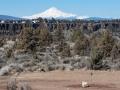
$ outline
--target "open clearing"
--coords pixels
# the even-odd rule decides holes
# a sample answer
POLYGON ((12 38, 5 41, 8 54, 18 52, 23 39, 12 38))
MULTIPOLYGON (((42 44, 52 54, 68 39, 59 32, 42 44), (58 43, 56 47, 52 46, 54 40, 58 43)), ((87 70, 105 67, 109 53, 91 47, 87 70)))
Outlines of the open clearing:
MULTIPOLYGON (((81 70, 77 71, 62 71, 46 72, 32 72, 34 73, 29 72, 25 73, 21 73, 19 77, 18 75, 17 82, 18 80, 18 86, 20 86, 26 83, 27 83, 31 86, 33 90, 120 90, 120 71, 110 71, 112 72, 106 71, 84 71, 81 70), (83 81, 87 81, 90 85, 90 87, 86 88, 82 88, 81 86, 81 82, 83 81), (90 73, 93 72, 92 79, 91 81, 91 77, 90 73)), ((14 80, 15 76, 15 75, 11 76, 0 77, 0 90, 6 90, 6 82, 13 80, 14 80)))

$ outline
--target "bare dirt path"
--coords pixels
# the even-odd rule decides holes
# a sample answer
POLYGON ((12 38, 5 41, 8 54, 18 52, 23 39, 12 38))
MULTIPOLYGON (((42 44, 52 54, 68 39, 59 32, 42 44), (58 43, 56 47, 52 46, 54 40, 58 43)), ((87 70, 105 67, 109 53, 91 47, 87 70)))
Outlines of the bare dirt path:
MULTIPOLYGON (((44 73, 38 72, 31 73, 31 72, 26 73, 22 73, 17 79, 18 83, 19 86, 24 84, 27 83, 31 86, 33 90, 120 90, 120 71, 111 71, 113 72, 106 71, 84 71, 81 70, 77 71, 60 71, 48 72, 44 73), (88 82, 90 85, 90 87, 86 88, 82 88, 81 86, 81 82, 84 81, 88 81, 88 82), (91 72, 93 73, 92 79, 91 81, 91 76, 90 74, 91 72)), ((12 76, 0 77, 0 90, 6 90, 6 82, 11 81, 9 80, 14 80, 15 75, 12 76)))

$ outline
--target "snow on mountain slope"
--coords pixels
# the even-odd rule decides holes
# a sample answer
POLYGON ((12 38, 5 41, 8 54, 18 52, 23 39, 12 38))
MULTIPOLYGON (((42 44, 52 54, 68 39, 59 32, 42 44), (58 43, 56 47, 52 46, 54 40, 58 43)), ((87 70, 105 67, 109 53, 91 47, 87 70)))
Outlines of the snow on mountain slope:
MULTIPOLYGON (((22 18, 32 19, 36 19, 40 17, 43 18, 55 18, 59 19, 72 18, 76 19, 77 17, 77 15, 63 12, 64 11, 61 11, 54 7, 51 8, 41 13, 30 16, 25 16, 22 18)), ((84 15, 83 18, 82 16, 81 16, 83 20, 84 15)))
POLYGON ((79 16, 75 19, 84 19, 89 18, 89 16, 79 16))
POLYGON ((32 15, 33 16, 25 16, 22 18, 31 19, 36 19, 40 17, 43 18, 52 19, 50 18, 61 19, 72 20, 76 19, 87 20, 113 20, 110 18, 105 18, 95 17, 83 16, 79 16, 75 14, 67 13, 64 12, 57 9, 58 8, 53 7, 41 13, 32 15))

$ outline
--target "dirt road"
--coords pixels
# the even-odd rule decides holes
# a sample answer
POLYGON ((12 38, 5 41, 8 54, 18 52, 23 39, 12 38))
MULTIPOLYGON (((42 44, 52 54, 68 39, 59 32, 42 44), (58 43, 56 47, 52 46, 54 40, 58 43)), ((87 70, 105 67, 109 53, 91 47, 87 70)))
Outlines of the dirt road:
MULTIPOLYGON (((20 74, 17 79, 18 83, 18 86, 20 86, 26 83, 30 85, 31 86, 33 90, 120 90, 120 71, 113 71, 111 72, 107 71, 84 71, 80 70, 78 71, 60 71, 48 72, 44 73, 38 72, 30 73, 32 72, 24 73, 20 74), (81 82, 83 81, 87 81, 89 83, 90 87, 86 88, 82 88, 81 86, 81 82), (91 77, 91 72, 94 74, 91 77)), ((0 90, 6 90, 6 82, 11 81, 9 80, 14 80, 15 75, 12 76, 0 77, 0 90)))

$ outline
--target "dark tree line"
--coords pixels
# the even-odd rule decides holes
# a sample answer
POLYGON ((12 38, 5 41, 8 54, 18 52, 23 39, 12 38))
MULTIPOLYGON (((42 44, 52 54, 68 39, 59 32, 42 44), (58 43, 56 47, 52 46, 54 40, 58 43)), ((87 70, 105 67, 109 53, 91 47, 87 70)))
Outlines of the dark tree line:
POLYGON ((65 20, 56 20, 54 19, 50 20, 39 18, 40 19, 32 20, 25 20, 21 21, 23 20, 15 21, 5 21, 5 23, 0 23, 0 34, 5 35, 14 35, 19 34, 22 29, 26 28, 37 29, 43 26, 43 24, 47 26, 48 30, 52 31, 56 30, 60 25, 61 27, 61 29, 64 30, 71 30, 81 28, 82 32, 89 34, 99 30, 100 29, 108 29, 114 32, 116 32, 120 34, 120 20, 103 21, 92 21, 76 20, 71 21, 65 20), (35 22, 32 21, 37 21, 35 22))

